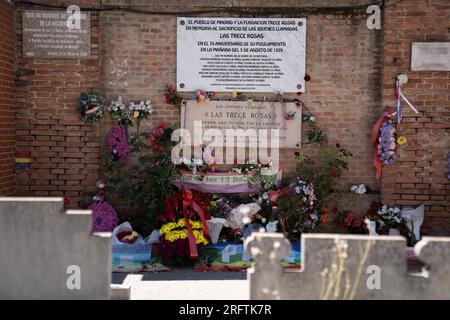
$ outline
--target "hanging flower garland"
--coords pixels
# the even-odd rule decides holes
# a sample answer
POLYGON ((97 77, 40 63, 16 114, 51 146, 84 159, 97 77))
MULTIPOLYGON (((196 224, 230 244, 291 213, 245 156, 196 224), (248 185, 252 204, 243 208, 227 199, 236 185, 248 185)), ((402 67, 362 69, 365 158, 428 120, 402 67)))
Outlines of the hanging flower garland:
POLYGON ((100 120, 104 113, 103 98, 100 94, 96 93, 82 93, 79 99, 78 104, 78 111, 85 122, 91 123, 100 120))
POLYGON ((388 107, 372 129, 372 142, 374 146, 373 164, 374 164, 376 171, 376 175, 377 179, 381 179, 382 170, 382 166, 394 163, 397 157, 396 152, 396 141, 395 130, 392 119, 394 115, 392 108, 388 107))
POLYGON ((107 147, 113 156, 114 160, 123 163, 127 160, 127 156, 129 152, 128 137, 126 130, 122 126, 118 125, 111 129, 106 138, 107 147))
POLYGON ((391 164, 395 162, 397 158, 396 151, 396 144, 395 129, 393 125, 393 121, 390 119, 382 123, 380 129, 380 133, 378 147, 378 156, 380 160, 383 164, 391 164))

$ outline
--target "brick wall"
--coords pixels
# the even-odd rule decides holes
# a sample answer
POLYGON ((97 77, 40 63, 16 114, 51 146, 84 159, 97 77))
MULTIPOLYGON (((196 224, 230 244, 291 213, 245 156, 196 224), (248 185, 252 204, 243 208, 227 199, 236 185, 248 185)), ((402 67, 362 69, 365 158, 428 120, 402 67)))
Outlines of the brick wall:
POLYGON ((13 13, 11 5, 8 0, 0 0, 0 195, 11 195, 14 191, 14 175, 13 171, 14 165, 14 122, 13 99, 13 90, 14 86, 13 75, 14 56, 13 47, 13 13))
POLYGON ((410 72, 410 53, 412 41, 450 41, 450 3, 445 0, 430 1, 420 0, 408 0, 386 8, 384 27, 384 48, 383 105, 394 105, 393 92, 393 79, 401 72, 406 72, 410 81, 401 90, 421 113, 416 115, 405 105, 403 122, 399 128, 408 139, 407 145, 400 148, 398 162, 384 168, 382 183, 382 198, 388 202, 402 206, 414 206, 425 203, 425 222, 423 226, 424 233, 433 234, 450 234, 450 182, 447 178, 447 155, 449 151, 450 115, 450 72, 410 72))
MULTIPOLYGON (((351 184, 364 183, 374 190, 379 190, 372 164, 371 128, 385 105, 393 105, 392 94, 393 78, 400 72, 407 72, 411 80, 403 90, 422 113, 417 117, 406 108, 402 131, 409 139, 408 145, 400 149, 399 162, 385 168, 382 184, 382 199, 390 203, 406 207, 426 203, 425 232, 445 232, 450 229, 450 220, 446 213, 449 206, 449 185, 446 176, 448 144, 449 72, 417 73, 409 72, 410 40, 448 40, 449 10, 446 1, 405 0, 398 4, 386 6, 384 30, 369 30, 366 26, 367 15, 359 13, 307 13, 307 46, 306 69, 312 80, 307 83, 306 93, 301 98, 309 111, 315 115, 319 126, 324 129, 332 144, 338 142, 355 154, 350 160, 350 171, 344 175, 340 186, 347 191, 351 184)), ((100 90, 109 99, 121 94, 126 101, 133 99, 152 99, 157 113, 142 125, 148 129, 162 121, 178 123, 180 114, 175 107, 166 104, 163 97, 164 84, 176 84, 176 19, 174 15, 139 14, 121 11, 104 11, 92 14, 92 60, 58 60, 26 59, 22 57, 20 9, 17 9, 16 42, 16 117, 17 151, 30 151, 33 158, 32 169, 18 171, 16 183, 19 194, 40 195, 63 195, 72 197, 80 203, 95 189, 95 180, 99 174, 99 154, 103 140, 112 123, 107 117, 99 125, 87 125, 80 121, 76 109, 76 101, 80 93, 91 88, 100 90)), ((282 150, 282 161, 286 173, 292 172, 294 165, 294 150, 282 150)), ((309 145, 301 147, 312 155, 317 149, 309 145)), ((86 1, 86 6, 95 5, 97 1, 86 1)), ((259 100, 264 95, 250 95, 259 100)), ((218 96, 228 99, 230 94, 218 96)), ((190 8, 175 8, 182 11, 190 8)))
POLYGON ((16 185, 18 195, 49 196, 66 196, 72 199, 72 206, 82 205, 96 189, 95 182, 99 175, 100 141, 98 124, 84 124, 77 112, 77 100, 81 92, 98 90, 100 86, 99 30, 98 14, 91 12, 91 60, 65 59, 36 59, 24 58, 22 52, 22 7, 17 7, 16 12, 15 48, 17 69, 16 69, 16 145, 17 152, 28 152, 33 160, 30 169, 17 170, 16 185))
MULTIPOLYGON (((333 144, 339 142, 345 147, 351 149, 354 155, 350 160, 350 171, 344 175, 342 184, 345 189, 349 189, 351 183, 366 183, 374 190, 378 189, 371 166, 370 129, 379 111, 380 99, 379 91, 381 74, 380 62, 381 56, 381 32, 368 30, 366 26, 366 16, 313 14, 307 16, 307 38, 306 69, 312 80, 306 84, 306 93, 301 97, 307 108, 317 117, 317 122, 325 131, 333 144)), ((120 12, 103 12, 100 17, 102 48, 102 71, 104 91, 108 98, 114 98, 121 94, 125 100, 150 98, 153 102, 157 113, 143 125, 150 127, 162 121, 179 122, 179 113, 176 107, 165 104, 163 93, 165 83, 175 86, 176 76, 176 16, 143 15, 120 12)), ((295 166, 294 154, 295 150, 282 150, 281 161, 287 174, 292 173, 295 166)), ((262 94, 246 94, 256 99, 262 99, 262 94)), ((309 146, 303 146, 310 153, 314 153, 315 149, 309 146)), ((273 93, 263 94, 269 99, 274 99, 273 93)), ((231 94, 217 95, 226 99, 231 98, 231 94)), ((294 94, 285 96, 291 98, 299 98, 294 94)))

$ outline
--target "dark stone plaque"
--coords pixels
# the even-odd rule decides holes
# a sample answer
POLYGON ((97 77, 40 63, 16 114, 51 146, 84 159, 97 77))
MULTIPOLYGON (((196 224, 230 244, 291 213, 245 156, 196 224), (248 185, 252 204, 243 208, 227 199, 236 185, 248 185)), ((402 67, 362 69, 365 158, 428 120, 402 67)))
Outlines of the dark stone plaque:
POLYGON ((25 58, 54 58, 77 59, 89 59, 90 55, 90 13, 80 13, 80 28, 68 28, 67 21, 70 15, 65 11, 29 10, 24 10, 22 16, 23 38, 23 53, 25 58))

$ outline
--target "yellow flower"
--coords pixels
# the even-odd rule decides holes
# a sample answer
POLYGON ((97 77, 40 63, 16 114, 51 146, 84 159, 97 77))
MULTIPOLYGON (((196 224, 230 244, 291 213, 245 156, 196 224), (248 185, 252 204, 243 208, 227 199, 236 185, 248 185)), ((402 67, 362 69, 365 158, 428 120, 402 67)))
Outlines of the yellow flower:
POLYGON ((233 98, 237 98, 238 96, 238 92, 234 90, 233 92, 232 90, 232 96, 233 98))
POLYGON ((139 112, 137 111, 136 111, 133 113, 133 117, 136 118, 140 117, 139 116, 139 112))
POLYGON ((399 145, 403 145, 407 143, 407 138, 404 136, 400 136, 397 138, 397 142, 399 145))

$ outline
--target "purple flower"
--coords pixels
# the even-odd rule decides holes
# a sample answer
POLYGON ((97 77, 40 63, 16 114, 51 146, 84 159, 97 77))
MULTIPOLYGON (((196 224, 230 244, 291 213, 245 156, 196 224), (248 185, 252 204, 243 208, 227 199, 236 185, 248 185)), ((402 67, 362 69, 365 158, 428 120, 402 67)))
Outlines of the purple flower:
POLYGON ((122 162, 122 163, 126 161, 128 153, 129 153, 128 138, 126 130, 121 126, 119 125, 112 128, 106 137, 106 141, 108 148, 113 155, 117 161, 122 162))
POLYGON ((93 202, 88 208, 88 210, 92 210, 92 222, 93 232, 110 232, 117 226, 118 220, 117 214, 113 207, 106 202, 93 202))

